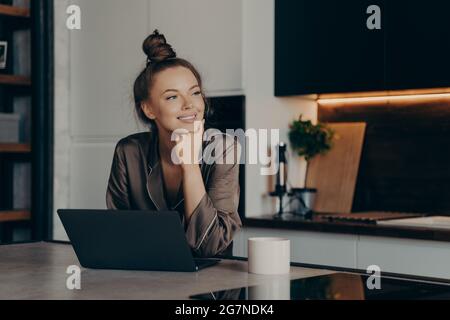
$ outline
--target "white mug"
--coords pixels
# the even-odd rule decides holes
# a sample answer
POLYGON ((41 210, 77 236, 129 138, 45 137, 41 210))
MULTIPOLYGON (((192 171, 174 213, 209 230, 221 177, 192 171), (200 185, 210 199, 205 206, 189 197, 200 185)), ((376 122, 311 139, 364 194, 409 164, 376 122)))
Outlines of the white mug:
POLYGON ((248 238, 248 272, 250 273, 267 275, 286 274, 290 272, 290 239, 267 237, 248 238))

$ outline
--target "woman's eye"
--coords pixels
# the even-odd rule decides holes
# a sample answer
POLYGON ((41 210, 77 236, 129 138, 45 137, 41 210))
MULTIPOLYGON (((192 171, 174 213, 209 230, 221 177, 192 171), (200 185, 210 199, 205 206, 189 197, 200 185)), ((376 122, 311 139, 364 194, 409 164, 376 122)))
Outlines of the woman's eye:
POLYGON ((166 100, 172 100, 176 98, 176 96, 169 96, 171 97, 167 97, 166 100))
POLYGON ((200 95, 201 93, 201 91, 196 91, 198 92, 194 92, 193 95, 200 95))

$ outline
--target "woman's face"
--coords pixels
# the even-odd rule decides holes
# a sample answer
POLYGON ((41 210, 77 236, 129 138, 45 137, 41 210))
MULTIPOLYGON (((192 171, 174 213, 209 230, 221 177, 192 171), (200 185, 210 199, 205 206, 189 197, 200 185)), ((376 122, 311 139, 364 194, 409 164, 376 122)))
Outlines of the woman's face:
POLYGON ((194 121, 202 121, 204 117, 205 105, 202 94, 201 89, 195 76, 189 69, 182 67, 173 67, 160 72, 155 77, 150 93, 150 100, 142 105, 143 110, 147 117, 155 121, 159 130, 165 130, 169 132, 173 132, 177 129, 185 129, 190 132, 194 132, 194 121))

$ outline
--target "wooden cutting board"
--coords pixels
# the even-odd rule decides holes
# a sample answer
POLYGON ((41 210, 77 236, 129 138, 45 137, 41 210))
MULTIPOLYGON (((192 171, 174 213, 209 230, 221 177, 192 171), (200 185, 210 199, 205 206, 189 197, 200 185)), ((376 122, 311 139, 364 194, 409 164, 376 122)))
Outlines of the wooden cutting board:
POLYGON ((315 188, 318 190, 314 207, 314 211, 318 212, 333 213, 351 213, 355 188, 363 145, 366 126, 366 123, 360 122, 353 123, 329 123, 328 125, 335 133, 333 140, 333 147, 327 154, 317 156, 310 161, 307 169, 306 186, 309 188, 315 188))

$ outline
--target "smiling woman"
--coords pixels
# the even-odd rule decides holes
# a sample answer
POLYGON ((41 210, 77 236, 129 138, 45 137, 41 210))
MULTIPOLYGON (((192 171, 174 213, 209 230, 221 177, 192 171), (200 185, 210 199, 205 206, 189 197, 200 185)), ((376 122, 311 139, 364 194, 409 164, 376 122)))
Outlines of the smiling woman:
MULTIPOLYGON (((204 148, 213 144, 221 145, 217 149, 224 150, 222 155, 225 159, 229 153, 238 154, 238 144, 233 137, 217 133, 207 139, 207 143, 203 144, 203 126, 207 104, 202 88, 201 76, 191 63, 178 57, 161 33, 156 30, 143 42, 143 49, 147 57, 147 66, 138 76, 134 85, 135 110, 141 121, 149 126, 149 132, 134 134, 119 141, 115 150, 106 198, 108 208, 120 210, 138 210, 179 211, 180 221, 184 225, 187 239, 195 255, 200 256, 231 255, 233 234, 242 226, 237 210, 239 202, 239 157, 232 163, 221 161, 202 163, 183 161, 172 162, 172 151, 180 146, 172 138, 176 132, 182 132, 181 139, 193 141, 192 145, 204 148)), ((202 150, 193 151, 194 155, 202 150)))

